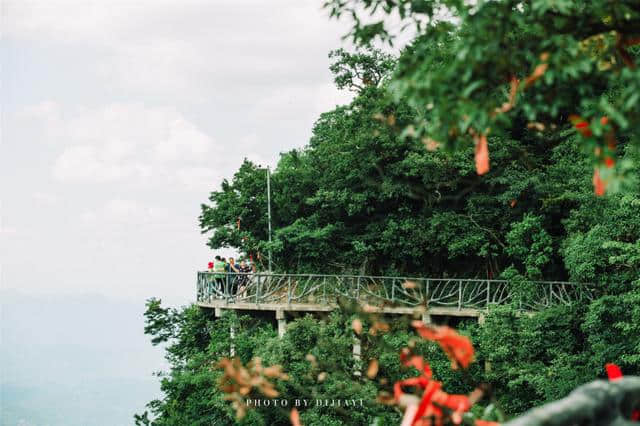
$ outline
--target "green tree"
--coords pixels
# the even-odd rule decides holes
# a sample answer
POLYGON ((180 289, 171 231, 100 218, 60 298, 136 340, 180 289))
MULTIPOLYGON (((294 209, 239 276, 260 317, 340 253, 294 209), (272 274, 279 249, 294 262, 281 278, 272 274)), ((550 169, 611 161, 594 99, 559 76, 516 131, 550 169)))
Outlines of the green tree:
POLYGON ((371 86, 376 87, 380 85, 393 69, 395 65, 395 61, 393 57, 377 49, 368 48, 363 52, 350 53, 341 48, 333 51, 329 53, 329 58, 336 58, 329 68, 334 75, 334 82, 339 89, 348 89, 353 91, 360 92, 366 88, 371 86))
MULTIPOLYGON (((545 174, 554 148, 566 142, 567 138, 528 132, 490 140, 493 161, 501 166, 484 178, 479 178, 468 160, 473 154, 470 149, 453 153, 426 150, 421 140, 400 132, 416 119, 416 111, 405 103, 389 99, 384 85, 364 87, 351 103, 321 115, 316 123, 308 146, 282 155, 272 178, 274 240, 271 247, 277 269, 285 271, 325 272, 350 271, 373 273, 390 273, 497 277, 511 263, 534 262, 539 270, 545 263, 545 272, 563 278, 563 263, 548 258, 563 230, 554 228, 566 212, 558 208, 537 225, 544 238, 537 243, 546 254, 542 257, 517 258, 516 248, 509 249, 506 239, 514 221, 521 221, 528 208, 541 208, 543 196, 556 189, 546 186, 545 174)), ((200 220, 203 232, 214 232, 208 244, 213 248, 229 245, 248 253, 267 252, 264 170, 245 162, 231 182, 223 181, 222 190, 211 193, 211 205, 204 205, 200 220), (240 229, 236 225, 241 216, 240 229)), ((568 155, 584 157, 573 150, 568 155)))
POLYGON ((541 279, 546 265, 550 262, 553 252, 552 238, 543 227, 541 217, 532 215, 527 213, 520 222, 516 222, 512 224, 512 229, 506 234, 506 240, 509 245, 506 252, 521 264, 527 277, 535 279, 541 279))
POLYGON ((267 197, 266 174, 266 169, 245 160, 230 182, 225 179, 221 185, 221 190, 212 192, 209 198, 211 205, 201 204, 200 226, 203 233, 212 231, 207 244, 213 249, 223 247, 236 247, 248 254, 257 255, 261 252, 265 252, 267 237, 268 224, 266 214, 267 197))
MULTIPOLYGON (((249 254, 273 252, 277 270, 336 273, 341 271, 380 274, 506 278, 518 287, 518 301, 534 297, 531 279, 566 280, 593 283, 592 299, 534 314, 522 315, 517 304, 490 310, 484 326, 466 325, 478 348, 478 361, 488 360, 492 368, 486 379, 509 415, 566 395, 571 389, 602 374, 604 362, 619 362, 626 374, 638 374, 640 343, 640 234, 638 186, 629 185, 622 193, 596 197, 590 187, 595 160, 610 189, 617 184, 608 174, 623 175, 626 183, 638 182, 637 117, 637 70, 628 66, 638 53, 627 45, 638 15, 635 3, 620 1, 592 3, 536 1, 532 2, 374 1, 329 3, 336 15, 354 5, 402 11, 401 18, 417 19, 418 36, 396 62, 371 52, 334 52, 336 85, 358 92, 352 102, 322 114, 313 127, 312 138, 304 148, 282 154, 272 177, 274 238, 270 247, 267 241, 265 169, 247 162, 221 190, 213 192, 200 217, 202 232, 211 232, 210 247, 234 246, 249 254), (487 132, 492 169, 479 177, 471 160, 477 155, 469 140, 479 143, 487 132), (419 17, 443 13, 442 5, 449 8, 454 24, 435 19, 426 23, 419 17), (367 67, 385 71, 380 79, 363 78, 367 67)), ((370 399, 385 386, 351 377, 348 318, 335 314, 322 323, 305 318, 292 322, 291 333, 278 341, 270 325, 239 318, 238 354, 245 363, 254 355, 284 366, 294 380, 277 386, 287 396, 311 389, 319 395, 360 395, 370 399), (325 363, 309 376, 309 352, 325 363), (322 370, 328 373, 326 381, 317 380, 322 370)), ((202 366, 228 353, 231 342, 224 335, 232 319, 201 321, 201 312, 166 310, 157 304, 149 311, 149 334, 158 342, 171 340, 172 372, 163 384, 166 398, 150 404, 157 421, 190 421, 202 409, 223 423, 232 421, 232 413, 217 393, 209 394, 212 376, 199 376, 202 366), (205 328, 212 338, 204 349, 205 328), (198 374, 185 371, 182 365, 191 365, 198 374)), ((397 352, 411 336, 400 322, 386 336, 363 339, 363 359, 378 359, 382 375, 394 381, 408 374, 397 364, 397 352)), ((427 346, 421 348, 450 389, 467 392, 469 381, 448 372, 448 362, 427 346)), ((355 422, 365 424, 381 418, 397 423, 398 413, 371 404, 355 422)), ((286 414, 256 410, 244 421, 250 424, 286 424, 286 414)), ((384 21, 368 27, 358 20, 353 35, 362 40, 384 33, 384 21)), ((304 424, 321 424, 320 412, 311 410, 302 414, 304 424)), ((339 411, 325 421, 337 424, 346 420, 339 411)), ((470 372, 473 384, 483 380, 479 368, 470 372)))
POLYGON ((626 175, 629 164, 615 164, 616 145, 628 140, 637 147, 640 143, 635 132, 640 122, 640 70, 637 66, 640 37, 640 7, 636 1, 622 0, 567 1, 538 0, 526 2, 513 0, 466 2, 458 0, 327 0, 324 5, 334 17, 349 16, 354 19, 351 35, 356 42, 366 45, 376 38, 392 41, 395 34, 389 28, 411 28, 417 36, 401 57, 389 88, 396 98, 407 102, 419 112, 413 130, 419 136, 450 147, 468 146, 471 141, 482 151, 485 135, 500 136, 515 129, 564 129, 575 127, 583 140, 584 151, 598 168, 594 177, 598 193, 608 183, 612 188, 621 183, 614 178, 626 175), (392 15, 400 17, 401 22, 391 19, 392 15))
MULTIPOLYGON (((289 379, 274 381, 278 394, 277 399, 293 402, 297 399, 306 399, 310 405, 298 407, 303 424, 311 426, 340 425, 400 424, 401 412, 396 408, 379 403, 377 397, 381 391, 392 393, 395 381, 417 376, 416 370, 400 366, 398 351, 416 337, 407 318, 388 322, 389 331, 370 333, 376 323, 386 319, 361 315, 363 328, 360 338, 362 352, 360 362, 353 358, 354 331, 352 327, 353 313, 350 306, 323 316, 321 321, 309 315, 298 317, 289 322, 286 334, 279 338, 269 320, 239 316, 229 312, 217 319, 207 310, 192 306, 180 309, 165 308, 157 298, 147 301, 145 333, 157 344, 165 344, 170 370, 160 375, 163 397, 148 403, 148 411, 135 416, 137 425, 224 425, 228 424, 288 426, 291 407, 253 406, 242 419, 238 419, 218 383, 222 373, 216 366, 223 358, 229 357, 232 344, 236 355, 244 365, 257 356, 265 366, 281 365, 289 379), (357 400, 358 407, 328 407, 316 404, 316 400, 357 400), (368 364, 374 359, 379 361, 379 371, 375 377, 366 374, 368 364), (232 339, 228 328, 233 325, 236 335, 232 339)), ((450 392, 470 392, 481 371, 479 362, 465 372, 450 370, 451 362, 436 343, 420 340, 415 344, 414 351, 428 359, 436 376, 450 392)), ((245 398, 267 397, 250 393, 245 398)))

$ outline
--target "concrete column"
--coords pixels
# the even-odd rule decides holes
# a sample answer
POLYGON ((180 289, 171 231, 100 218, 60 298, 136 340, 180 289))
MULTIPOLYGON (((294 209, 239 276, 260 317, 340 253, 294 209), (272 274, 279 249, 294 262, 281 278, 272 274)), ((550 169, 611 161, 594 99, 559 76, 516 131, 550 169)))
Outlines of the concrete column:
POLYGON ((235 346, 234 342, 235 336, 235 328, 233 324, 230 327, 230 357, 234 357, 235 355, 235 346))
POLYGON ((485 314, 482 312, 481 311, 478 315, 478 324, 482 326, 485 322, 485 314))
POLYGON ((278 325, 278 334, 279 338, 283 337, 286 331, 287 324, 286 319, 284 313, 284 311, 278 310, 276 312, 276 317, 278 325))
MULTIPOLYGON (((235 327, 232 323, 230 326, 230 357, 234 357, 235 355, 235 345, 233 341, 234 341, 235 335, 235 327)), ((223 313, 223 309, 216 307, 214 311, 214 314, 216 318, 218 318, 222 317, 223 313)))
MULTIPOLYGON (((483 326, 485 322, 485 314, 482 312, 480 312, 477 319, 480 326, 483 326)), ((484 369, 485 373, 490 373, 491 371, 491 362, 486 360, 484 362, 484 369)))
POLYGON ((423 313, 422 311, 422 319, 423 323, 427 324, 431 324, 432 323, 430 313, 429 315, 428 311, 424 311, 423 313))
POLYGON ((360 366, 361 356, 361 343, 359 338, 355 337, 354 336, 353 343, 353 347, 354 369, 354 375, 357 376, 361 376, 360 366))

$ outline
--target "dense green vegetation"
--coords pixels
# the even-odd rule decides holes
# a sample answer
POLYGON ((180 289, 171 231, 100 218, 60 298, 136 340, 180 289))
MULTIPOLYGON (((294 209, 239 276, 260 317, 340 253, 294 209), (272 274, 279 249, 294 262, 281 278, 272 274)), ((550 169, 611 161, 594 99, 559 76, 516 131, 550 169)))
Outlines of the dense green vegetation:
MULTIPOLYGON (((213 248, 231 246, 263 258, 271 247, 275 268, 285 271, 358 271, 370 273, 397 273, 435 276, 496 277, 509 268, 530 278, 594 280, 595 274, 585 274, 573 255, 585 241, 580 234, 597 232, 591 227, 604 225, 618 210, 632 216, 637 188, 600 199, 592 196, 590 159, 582 149, 583 138, 567 125, 558 130, 539 131, 526 128, 526 120, 503 136, 489 137, 493 168, 487 175, 478 176, 473 165, 471 148, 450 152, 439 150, 429 151, 420 140, 399 134, 417 115, 407 104, 392 100, 385 85, 364 85, 352 103, 321 115, 314 127, 308 147, 283 154, 272 177, 272 202, 274 238, 270 247, 267 242, 265 169, 246 161, 231 179, 223 182, 222 189, 211 194, 211 205, 203 205, 201 224, 203 231, 214 231, 208 243, 213 248)), ((620 134, 617 157, 620 163, 631 162, 634 156, 630 134, 620 134)), ((606 263, 606 256, 588 262, 606 263)), ((633 182, 637 175, 635 168, 628 181, 633 182)))
MULTIPOLYGON (((411 132, 450 148, 470 145, 472 140, 482 155, 486 154, 486 135, 504 136, 516 128, 556 129, 572 122, 582 132, 582 147, 596 167, 597 190, 618 186, 624 182, 629 165, 620 164, 613 168, 611 162, 616 150, 616 136, 637 128, 640 123, 639 95, 640 91, 640 69, 636 66, 640 32, 640 4, 633 0, 530 0, 471 1, 451 0, 326 0, 325 6, 335 18, 352 18, 353 26, 350 34, 355 42, 365 45, 376 39, 391 41, 403 30, 411 31, 417 39, 401 57, 391 85, 394 96, 411 104, 418 113, 411 132)), ((478 172, 483 173, 487 168, 481 163, 478 172)))
MULTIPOLYGON (((416 373, 400 367, 397 354, 415 334, 411 333, 406 320, 394 321, 388 333, 365 334, 362 340, 362 361, 358 363, 352 359, 353 332, 350 315, 334 312, 320 321, 310 316, 301 317, 291 322, 283 338, 278 338, 272 325, 267 321, 244 316, 238 317, 231 313, 215 320, 208 311, 192 306, 179 311, 164 307, 155 298, 147 303, 147 332, 154 337, 154 343, 169 343, 167 353, 173 367, 171 372, 163 376, 161 386, 166 398, 152 402, 148 406, 157 419, 151 424, 164 425, 191 425, 234 424, 235 413, 216 383, 223 374, 212 366, 230 352, 231 342, 228 328, 233 324, 237 332, 233 341, 235 353, 245 364, 255 357, 260 357, 264 365, 284 365, 290 378, 286 381, 278 381, 279 399, 288 399, 290 406, 283 408, 257 407, 249 411, 239 424, 254 425, 289 425, 289 412, 295 399, 308 399, 310 406, 300 408, 304 425, 339 425, 346 424, 369 425, 376 417, 381 424, 399 424, 401 412, 377 402, 376 397, 381 390, 391 391, 392 383, 402 378, 411 377, 416 373), (354 375, 354 367, 365 370, 370 358, 379 360, 379 377, 387 378, 387 384, 354 375), (316 400, 362 400, 362 405, 355 408, 331 408, 314 405, 316 400)), ((418 342, 417 350, 427 356, 436 375, 446 381, 451 392, 469 392, 482 376, 481 363, 477 363, 466 373, 453 373, 450 368, 450 361, 434 343, 418 342)), ((137 424, 149 424, 151 415, 137 415, 137 424)), ((372 328, 372 321, 364 321, 364 333, 372 328)), ((252 393, 246 398, 266 398, 258 393, 252 393)))
MULTIPOLYGON (((617 362, 626 374, 640 374, 640 203, 638 139, 638 71, 627 63, 637 60, 637 51, 606 43, 588 54, 574 45, 605 31, 617 31, 625 41, 637 30, 638 11, 633 2, 609 2, 619 17, 598 1, 585 3, 578 18, 576 2, 525 2, 520 11, 514 2, 479 2, 472 14, 466 2, 424 2, 425 10, 415 10, 419 2, 363 2, 365 7, 386 4, 386 13, 399 8, 408 20, 420 12, 430 16, 440 3, 450 5, 461 20, 459 27, 437 21, 420 29, 418 37, 397 61, 374 50, 332 53, 337 86, 358 93, 352 102, 320 115, 307 147, 282 154, 272 177, 273 242, 267 242, 265 169, 248 161, 202 206, 201 229, 210 235, 210 248, 230 246, 263 261, 270 250, 276 270, 286 271, 506 278, 515 283, 531 279, 566 280, 594 283, 597 294, 595 301, 555 307, 531 316, 521 316, 509 305, 490 310, 483 325, 457 323, 475 342, 478 360, 467 373, 451 372, 449 363, 433 344, 421 343, 417 349, 431 361, 435 375, 451 392, 467 392, 477 383, 488 382, 502 410, 513 416, 535 405, 561 397, 580 384, 602 375, 605 362, 617 362), (474 160, 474 147, 463 140, 481 140, 468 130, 487 128, 491 170, 479 177, 474 160), (596 197, 592 184, 594 161, 610 179, 607 194, 596 197), (516 74, 518 100, 496 116, 491 113, 508 99, 511 76, 516 74), (549 70, 527 82, 544 51, 549 70), (568 117, 578 114, 592 126, 590 135, 568 117), (488 373, 481 368, 483 360, 492 364, 488 373), (614 131, 615 145, 606 139, 614 131), (612 120, 602 125, 602 115, 612 120)), ((291 379, 276 382, 282 398, 363 398, 364 408, 356 410, 317 408, 300 409, 304 425, 361 424, 399 424, 398 410, 375 402, 375 396, 409 373, 398 364, 398 352, 412 336, 406 322, 394 321, 391 332, 363 339, 363 363, 378 358, 383 382, 353 375, 351 313, 334 313, 320 322, 307 317, 294 320, 283 339, 278 339, 270 321, 231 316, 216 320, 198 308, 169 309, 152 299, 148 304, 146 330, 156 344, 165 344, 172 369, 161 378, 165 398, 149 403, 150 412, 136 419, 140 425, 233 424, 235 412, 215 383, 222 373, 211 366, 230 353, 229 325, 236 326, 235 353, 244 362, 259 356, 265 365, 281 364, 291 379)), ((288 424, 288 410, 257 408, 247 413, 242 424, 288 424)), ((363 40, 384 33, 382 24, 367 27, 356 22, 355 37, 363 40)), ((332 2, 335 13, 343 13, 351 2, 332 2)))

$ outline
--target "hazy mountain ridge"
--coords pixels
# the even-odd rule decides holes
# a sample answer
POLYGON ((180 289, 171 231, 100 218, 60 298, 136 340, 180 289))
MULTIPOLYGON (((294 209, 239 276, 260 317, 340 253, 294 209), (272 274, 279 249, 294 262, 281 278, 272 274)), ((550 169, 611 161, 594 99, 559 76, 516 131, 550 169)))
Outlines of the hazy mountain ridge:
POLYGON ((132 415, 144 409, 144 404, 159 393, 157 378, 151 374, 164 367, 161 351, 152 347, 143 331, 144 299, 137 303, 119 301, 96 295, 34 296, 12 291, 2 291, 0 368, 2 425, 132 425, 132 415))

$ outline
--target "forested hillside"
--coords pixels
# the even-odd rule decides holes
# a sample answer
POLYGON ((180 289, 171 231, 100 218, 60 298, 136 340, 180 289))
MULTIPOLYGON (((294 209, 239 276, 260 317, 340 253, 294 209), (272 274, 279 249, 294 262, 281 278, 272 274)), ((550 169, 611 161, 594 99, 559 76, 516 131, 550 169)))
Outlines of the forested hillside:
MULTIPOLYGON (((263 260, 271 247, 275 266, 279 271, 384 273, 429 276, 498 277, 506 273, 518 273, 528 278, 590 282, 604 278, 595 275, 607 267, 608 257, 602 252, 599 259, 585 258, 585 244, 598 247, 608 242, 636 242, 637 230, 634 226, 638 187, 605 197, 595 197, 591 182, 593 168, 590 157, 584 153, 581 136, 568 124, 562 129, 543 131, 526 128, 526 120, 504 136, 489 138, 492 170, 482 177, 475 172, 472 147, 458 151, 432 150, 421 141, 407 135, 406 127, 416 119, 416 113, 407 104, 391 101, 383 78, 378 85, 363 85, 352 103, 325 113, 316 121, 310 142, 304 149, 283 153, 272 177, 272 209, 274 238, 270 247, 267 242, 266 193, 265 169, 246 161, 231 179, 223 181, 222 190, 211 193, 209 205, 202 205, 201 226, 204 232, 213 231, 209 244, 213 249, 229 245, 263 260), (615 227, 617 222, 621 229, 602 231, 603 227, 615 227), (621 235, 622 229, 634 229, 633 234, 621 235)), ((620 135, 618 149, 620 164, 638 157, 626 135, 620 135)), ((365 61, 366 55, 352 55, 342 52, 340 62, 365 61)), ((337 83, 349 69, 342 66, 336 76, 337 83)), ((627 180, 636 183, 637 172, 627 180)))
MULTIPOLYGON (((471 20, 468 11, 458 31, 447 23, 428 29, 396 59, 369 48, 353 54, 340 50, 331 54, 337 86, 357 93, 353 101, 321 115, 313 126, 313 136, 304 148, 282 153, 271 180, 274 239, 269 245, 267 235, 265 168, 247 161, 203 204, 200 223, 212 249, 231 246, 264 262, 270 250, 276 271, 379 274, 438 277, 503 278, 519 284, 532 280, 570 280, 595 285, 596 300, 551 308, 534 315, 521 315, 509 305, 490 310, 483 325, 462 322, 456 326, 471 338, 477 350, 476 361, 467 373, 451 372, 448 360, 427 342, 418 348, 431 363, 435 374, 448 390, 468 393, 476 383, 487 383, 506 416, 516 415, 533 406, 565 396, 577 386, 604 375, 603 364, 615 361, 626 374, 640 374, 640 185, 637 127, 620 124, 625 115, 638 118, 638 99, 623 82, 638 75, 635 67, 620 73, 621 80, 597 80, 595 68, 584 69, 587 59, 572 50, 573 59, 546 81, 544 97, 529 90, 547 69, 509 79, 487 80, 460 94, 461 87, 445 86, 458 82, 463 41, 486 42, 481 34, 464 32, 486 28, 471 20), (470 144, 456 143, 441 126, 455 115, 464 116, 465 110, 481 123, 492 128, 491 133, 464 129, 470 144), (599 99, 620 115, 604 117, 596 107, 589 118, 568 85, 577 74, 587 81, 583 95, 599 99), (484 102, 511 114, 506 121, 473 109, 484 102), (513 99, 521 81, 526 87, 521 108, 513 99), (615 144, 611 144, 609 125, 615 120, 615 144), (457 89, 459 98, 455 107, 448 103, 457 89), (490 371, 483 371, 483 361, 491 363, 490 371)), ((353 376, 351 314, 333 313, 321 323, 306 316, 293 322, 282 340, 268 321, 230 316, 214 321, 210 313, 191 306, 177 311, 151 299, 147 312, 147 332, 156 343, 168 342, 168 355, 173 367, 161 381, 165 399, 150 402, 150 413, 137 419, 140 424, 176 425, 183 424, 234 424, 236 413, 216 384, 222 372, 210 366, 229 354, 229 324, 236 324, 236 355, 245 363, 259 356, 265 365, 281 365, 290 380, 276 382, 281 398, 363 398, 366 407, 356 410, 301 409, 303 425, 400 424, 401 411, 376 402, 376 396, 390 391, 394 382, 408 375, 398 362, 398 353, 413 336, 406 321, 394 321, 389 331, 363 340, 363 363, 375 358, 380 363, 377 379, 353 376)), ((289 409, 251 409, 239 423, 261 425, 289 424, 289 409)), ((531 53, 549 28, 534 25, 529 33, 502 32, 531 53)), ((512 30, 532 24, 530 16, 511 7, 500 12, 513 14, 512 30)), ((638 59, 637 46, 625 51, 612 68, 638 59)), ((356 24, 355 38, 368 38, 382 27, 364 27, 356 24)), ((498 5, 509 2, 488 2, 485 18, 499 16, 498 5)), ((513 59, 533 67, 540 55, 524 55, 513 59)), ((543 47, 555 54, 562 48, 557 36, 543 47)), ((479 66, 482 51, 468 61, 479 66)), ((334 13, 346 12, 338 6, 350 2, 336 2, 334 13)), ((597 50, 586 55, 597 64, 597 50)), ((541 20, 548 11, 533 10, 541 20)), ((409 11, 413 2, 400 2, 409 11)))

